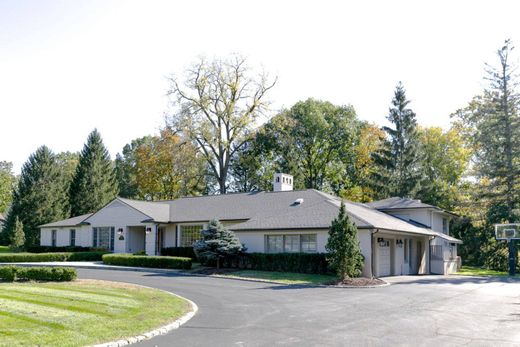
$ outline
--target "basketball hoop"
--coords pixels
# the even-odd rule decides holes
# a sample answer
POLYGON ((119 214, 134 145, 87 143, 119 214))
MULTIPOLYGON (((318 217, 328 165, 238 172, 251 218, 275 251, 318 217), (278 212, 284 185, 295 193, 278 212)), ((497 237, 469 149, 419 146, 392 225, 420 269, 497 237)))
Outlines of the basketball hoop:
POLYGON ((520 240, 520 223, 512 223, 508 224, 495 224, 495 236, 497 240, 505 240, 508 242, 509 250, 509 275, 514 277, 516 268, 516 253, 515 246, 513 240, 520 240))

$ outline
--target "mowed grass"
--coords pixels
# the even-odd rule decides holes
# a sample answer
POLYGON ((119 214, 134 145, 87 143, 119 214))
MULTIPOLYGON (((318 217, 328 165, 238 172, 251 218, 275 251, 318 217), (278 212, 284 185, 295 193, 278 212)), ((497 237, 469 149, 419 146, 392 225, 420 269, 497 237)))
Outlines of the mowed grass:
POLYGON ((336 279, 334 276, 314 274, 291 273, 287 272, 274 272, 266 271, 246 270, 242 270, 223 275, 229 277, 234 277, 248 279, 258 279, 289 284, 320 284, 330 282, 336 279))
MULTIPOLYGON (((460 270, 456 273, 457 275, 478 276, 492 276, 505 277, 509 276, 508 272, 499 271, 477 267, 471 266, 462 266, 460 270)), ((520 277, 520 275, 516 275, 515 277, 520 277)))
POLYGON ((9 247, 10 246, 0 246, 0 253, 10 253, 12 252, 9 247))
POLYGON ((187 301, 162 291, 121 283, 87 280, 65 283, 0 283, 0 346, 80 346, 112 341, 141 334, 173 321, 189 311, 191 307, 187 301))

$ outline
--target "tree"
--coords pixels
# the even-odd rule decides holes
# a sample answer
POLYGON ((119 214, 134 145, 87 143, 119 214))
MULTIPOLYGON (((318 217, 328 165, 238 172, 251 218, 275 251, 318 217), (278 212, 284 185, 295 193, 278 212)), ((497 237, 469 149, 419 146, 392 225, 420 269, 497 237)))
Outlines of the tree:
POLYGON ((357 235, 357 226, 351 221, 346 212, 345 204, 341 201, 338 217, 333 220, 329 230, 327 243, 325 247, 328 254, 327 259, 331 268, 335 270, 339 279, 343 281, 351 277, 358 277, 361 273, 364 259, 361 252, 357 235))
POLYGON ((202 240, 195 242, 193 246, 198 258, 204 263, 211 261, 217 261, 217 269, 220 268, 220 260, 226 257, 236 255, 243 251, 244 247, 234 233, 222 225, 219 221, 214 219, 215 220, 210 221, 207 229, 201 232, 202 240))
POLYGON ((100 133, 96 130, 89 134, 86 143, 80 154, 79 161, 74 177, 70 186, 70 194, 71 214, 75 216, 94 212, 100 209, 117 196, 118 190, 114 167, 107 150, 103 144, 100 133))
POLYGON ((12 194, 15 182, 15 177, 12 171, 12 162, 0 161, 0 213, 5 213, 10 205, 12 198, 12 194))
POLYGON ((470 149, 466 144, 458 128, 453 126, 449 131, 444 131, 440 127, 420 127, 418 131, 421 147, 423 153, 421 166, 424 178, 421 184, 421 189, 416 195, 424 202, 450 210, 456 209, 459 204, 464 189, 461 185, 465 184, 462 179, 467 170, 472 153, 470 149))
POLYGON ((16 218, 23 224, 27 245, 32 245, 39 244, 39 233, 38 226, 44 224, 69 217, 68 202, 68 193, 62 177, 62 171, 57 161, 56 155, 46 146, 42 146, 35 151, 29 158, 22 168, 21 174, 13 194, 13 201, 7 219, 5 227, 5 233, 8 238, 14 233, 16 218))
POLYGON ((374 124, 363 124, 360 129, 354 149, 354 154, 351 186, 346 186, 340 190, 339 195, 344 198, 354 201, 365 202, 370 202, 378 195, 374 186, 372 178, 377 172, 378 168, 373 157, 373 153, 381 151, 384 144, 385 132, 374 124))
POLYGON ((178 198, 184 196, 198 195, 204 188, 204 178, 205 172, 204 161, 197 149, 191 142, 183 141, 181 137, 173 132, 171 128, 167 127, 161 131, 160 136, 155 136, 135 148, 135 179, 139 197, 152 200, 162 200, 178 198))
POLYGON ((270 82, 265 74, 257 78, 250 77, 250 72, 246 65, 245 58, 235 56, 228 59, 216 59, 210 62, 202 59, 191 68, 187 70, 187 76, 183 86, 175 78, 171 79, 171 89, 168 94, 173 97, 177 112, 170 118, 172 126, 193 142, 201 152, 209 167, 211 173, 217 182, 220 194, 225 194, 227 189, 230 161, 236 152, 242 147, 255 123, 267 108, 265 97, 269 90, 273 88, 276 81, 270 82))
POLYGON ((375 154, 374 158, 379 167, 378 172, 374 175, 376 184, 382 193, 380 198, 391 196, 409 197, 413 197, 420 188, 421 174, 420 166, 421 160, 421 152, 417 129, 416 115, 408 106, 410 102, 406 98, 406 94, 402 83, 399 83, 395 90, 394 95, 387 119, 393 124, 394 128, 385 126, 383 128, 387 135, 387 140, 383 150, 375 154))
POLYGON ((500 62, 497 67, 487 64, 485 79, 490 83, 482 94, 475 97, 466 108, 457 111, 454 116, 458 124, 464 129, 467 138, 475 149, 474 162, 474 172, 477 179, 489 180, 489 184, 485 186, 481 198, 491 200, 493 205, 502 207, 502 213, 496 215, 496 219, 489 223, 510 222, 516 221, 519 217, 516 211, 520 197, 520 121, 518 112, 519 96, 517 89, 519 82, 515 74, 516 66, 511 63, 511 55, 514 48, 510 40, 506 40, 503 47, 496 52, 500 62))
POLYGON ((139 198, 139 189, 136 178, 137 165, 136 154, 137 148, 151 142, 152 136, 146 136, 132 140, 131 143, 125 145, 121 155, 119 152, 116 156, 115 163, 116 178, 118 183, 119 191, 119 196, 126 198, 139 198))
POLYGON ((10 247, 13 249, 20 249, 24 246, 25 242, 25 235, 23 227, 23 223, 20 221, 18 217, 15 217, 15 221, 14 230, 11 236, 10 241, 10 247))
POLYGON ((338 106, 328 102, 310 99, 298 103, 276 116, 261 128, 255 139, 257 150, 255 155, 259 160, 266 159, 272 161, 274 171, 281 171, 293 174, 295 188, 312 188, 337 192, 340 188, 351 175, 349 170, 352 166, 354 144, 359 125, 353 106, 338 106))

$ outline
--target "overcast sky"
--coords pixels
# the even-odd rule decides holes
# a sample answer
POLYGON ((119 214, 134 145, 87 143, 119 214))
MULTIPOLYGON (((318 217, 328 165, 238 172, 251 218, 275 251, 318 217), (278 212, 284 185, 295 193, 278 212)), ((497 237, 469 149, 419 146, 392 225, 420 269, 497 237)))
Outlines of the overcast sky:
POLYGON ((449 114, 463 106, 482 89, 484 62, 495 62, 495 52, 506 38, 511 38, 520 48, 519 1, 513 1, 269 1, 108 1, 48 1, 0 0, 0 160, 13 161, 17 173, 25 160, 38 146, 46 144, 55 151, 80 151, 89 131, 98 127, 112 156, 132 139, 156 132, 161 125, 168 103, 165 93, 168 87, 166 76, 181 73, 187 65, 200 55, 211 57, 239 53, 248 57, 253 67, 264 69, 280 80, 270 97, 275 110, 306 98, 311 97, 354 106, 360 118, 382 124, 385 119, 394 88, 398 81, 403 82, 422 125, 449 127, 449 114))

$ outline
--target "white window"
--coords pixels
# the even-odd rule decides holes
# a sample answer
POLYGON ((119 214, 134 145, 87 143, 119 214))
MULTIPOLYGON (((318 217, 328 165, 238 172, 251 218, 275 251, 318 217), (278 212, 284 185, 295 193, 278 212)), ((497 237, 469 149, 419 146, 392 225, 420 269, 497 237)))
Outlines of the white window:
POLYGON ((93 247, 106 249, 112 251, 114 250, 115 227, 93 227, 93 247))
POLYGON ((201 239, 201 230, 203 229, 203 225, 181 225, 180 228, 181 235, 180 246, 183 247, 190 247, 194 244, 193 243, 201 239))
POLYGON ((73 248, 76 244, 76 230, 74 229, 70 229, 69 237, 70 239, 70 246, 73 246, 73 248))
POLYGON ((304 252, 312 253, 313 252, 317 252, 317 235, 315 234, 304 234, 306 235, 301 235, 301 251, 304 252))
POLYGON ((283 252, 283 235, 267 235, 266 238, 266 247, 267 253, 279 253, 283 252))
POLYGON ((443 218, 442 221, 442 229, 443 233, 448 234, 448 220, 445 218, 443 218))
POLYGON ((300 235, 285 235, 284 238, 284 251, 289 253, 290 252, 300 252, 300 235))
POLYGON ((288 234, 284 235, 265 235, 265 251, 268 253, 279 253, 283 252, 290 253, 304 252, 308 253, 317 252, 317 241, 316 243, 317 235, 315 234, 288 234))
POLYGON ((56 247, 57 239, 57 230, 52 230, 51 233, 51 243, 52 247, 56 247))

